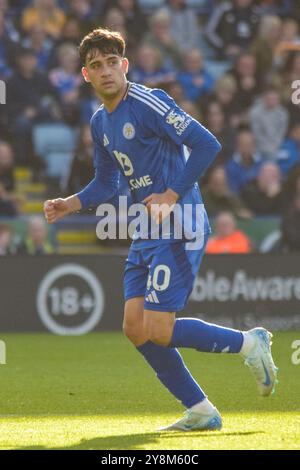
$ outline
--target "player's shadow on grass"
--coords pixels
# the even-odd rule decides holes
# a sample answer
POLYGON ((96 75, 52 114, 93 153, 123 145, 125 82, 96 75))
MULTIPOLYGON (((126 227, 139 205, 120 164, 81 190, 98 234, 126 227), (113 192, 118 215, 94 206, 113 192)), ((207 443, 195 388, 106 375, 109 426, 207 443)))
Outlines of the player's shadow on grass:
MULTIPOLYGON (((200 439, 206 439, 211 437, 215 438, 218 437, 222 438, 225 436, 244 436, 258 434, 264 434, 264 431, 232 432, 216 432, 212 431, 208 432, 195 431, 189 434, 182 432, 168 432, 163 432, 149 433, 99 437, 87 440, 83 440, 80 442, 71 446, 56 447, 52 450, 138 450, 145 446, 150 446, 154 444, 159 444, 164 438, 168 439, 186 437, 189 435, 194 438, 199 438, 199 447, 201 443, 200 439)), ((29 446, 20 448, 17 450, 50 450, 42 446, 29 446)))

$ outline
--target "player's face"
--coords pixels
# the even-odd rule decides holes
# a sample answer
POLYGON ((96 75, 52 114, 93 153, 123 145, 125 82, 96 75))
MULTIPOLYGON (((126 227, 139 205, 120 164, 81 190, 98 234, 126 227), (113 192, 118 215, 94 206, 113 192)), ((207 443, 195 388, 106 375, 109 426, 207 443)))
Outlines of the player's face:
POLYGON ((124 87, 124 83, 126 82, 126 74, 128 70, 128 60, 115 54, 106 54, 104 55, 99 51, 90 58, 87 58, 87 62, 85 67, 83 67, 82 72, 84 77, 87 82, 91 83, 97 94, 105 99, 112 99, 117 96, 124 87))

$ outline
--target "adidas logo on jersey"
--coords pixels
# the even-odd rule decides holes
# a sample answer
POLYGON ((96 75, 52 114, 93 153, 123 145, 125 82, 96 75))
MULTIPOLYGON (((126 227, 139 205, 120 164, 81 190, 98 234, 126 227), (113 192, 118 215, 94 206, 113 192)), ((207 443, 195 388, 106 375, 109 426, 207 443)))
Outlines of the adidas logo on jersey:
POLYGON ((145 300, 150 303, 155 303, 159 304, 160 303, 157 296, 156 292, 153 289, 146 298, 145 300))
POLYGON ((104 135, 103 142, 104 146, 105 146, 109 145, 109 141, 105 133, 104 135))

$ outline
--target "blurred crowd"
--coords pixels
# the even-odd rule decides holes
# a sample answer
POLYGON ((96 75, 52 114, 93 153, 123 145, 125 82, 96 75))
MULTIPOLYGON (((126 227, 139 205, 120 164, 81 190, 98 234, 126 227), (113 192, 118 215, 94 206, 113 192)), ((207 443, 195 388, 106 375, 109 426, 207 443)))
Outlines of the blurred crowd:
MULTIPOLYGON (((0 105, 0 217, 14 217, 22 212, 22 203, 15 193, 14 168, 18 166, 31 168, 34 181, 46 182, 49 196, 75 193, 93 178, 93 147, 89 125, 90 118, 100 104, 92 89, 82 80, 77 49, 82 36, 96 26, 104 26, 121 32, 127 43, 127 56, 130 62, 129 80, 165 89, 183 109, 204 124, 221 141, 222 149, 213 166, 200 184, 208 213, 214 220, 214 234, 207 247, 210 253, 232 252, 247 253, 257 248, 237 226, 239 220, 275 216, 281 219, 281 235, 273 246, 273 250, 300 251, 300 90, 300 29, 300 9, 298 0, 109 0, 0 0, 0 79, 6 83, 6 105, 0 105)), ((0 254, 10 250, 11 227, 3 223, 0 227, 0 254)), ((38 223, 35 217, 29 224, 28 237, 18 251, 33 252, 35 244, 28 241, 38 223)), ((45 240, 43 252, 52 252, 45 240)))

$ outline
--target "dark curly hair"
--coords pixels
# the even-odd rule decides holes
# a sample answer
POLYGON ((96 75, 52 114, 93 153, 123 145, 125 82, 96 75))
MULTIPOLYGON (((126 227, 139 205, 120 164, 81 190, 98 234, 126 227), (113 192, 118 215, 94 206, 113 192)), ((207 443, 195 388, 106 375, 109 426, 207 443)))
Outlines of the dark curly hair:
POLYGON ((82 64, 86 65, 86 59, 92 59, 99 51, 103 54, 115 54, 121 57, 124 57, 125 49, 126 44, 123 38, 119 32, 115 31, 111 31, 107 29, 103 28, 97 28, 92 31, 87 35, 83 39, 80 44, 79 49, 79 53, 82 64))

